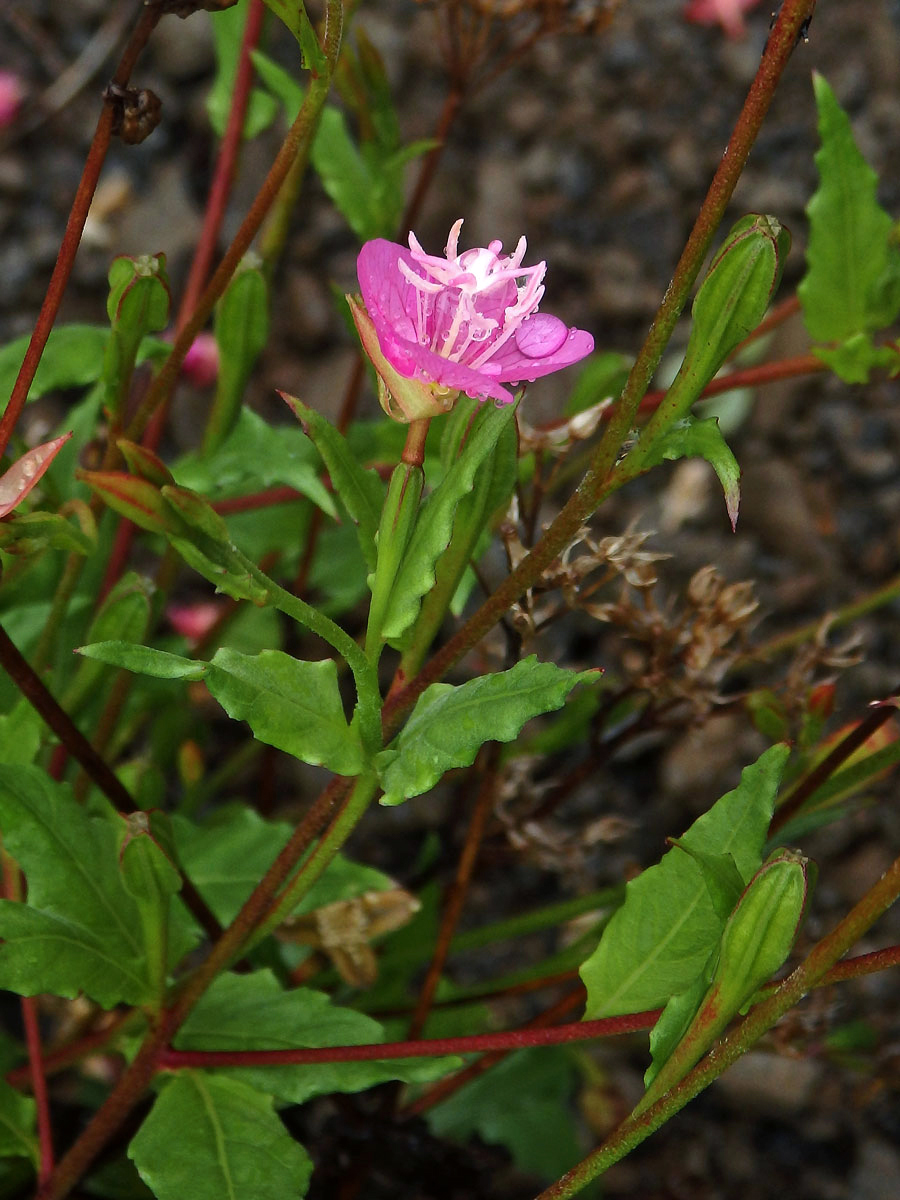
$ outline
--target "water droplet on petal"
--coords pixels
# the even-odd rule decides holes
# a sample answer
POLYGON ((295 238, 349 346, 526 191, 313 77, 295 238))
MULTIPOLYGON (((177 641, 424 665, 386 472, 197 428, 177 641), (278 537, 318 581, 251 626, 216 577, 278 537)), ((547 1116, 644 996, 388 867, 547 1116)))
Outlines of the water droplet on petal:
POLYGON ((536 359, 550 356, 560 349, 566 340, 568 331, 563 321, 553 315, 538 313, 526 319, 515 332, 515 340, 518 350, 527 357, 536 359))

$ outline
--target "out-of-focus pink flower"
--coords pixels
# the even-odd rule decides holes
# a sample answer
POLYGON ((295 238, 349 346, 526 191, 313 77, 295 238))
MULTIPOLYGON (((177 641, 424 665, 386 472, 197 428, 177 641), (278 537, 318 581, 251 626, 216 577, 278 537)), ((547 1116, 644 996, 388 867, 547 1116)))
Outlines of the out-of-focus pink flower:
POLYGON ((223 603, 214 601, 198 601, 191 604, 172 603, 166 609, 166 615, 171 626, 177 633, 191 641, 196 642, 201 640, 215 624, 224 610, 223 603))
POLYGON ((0 131, 13 123, 21 108, 25 95, 25 87, 20 77, 9 71, 0 70, 0 131))
POLYGON ((683 15, 687 20, 706 25, 719 24, 728 36, 735 39, 743 37, 745 32, 744 12, 758 5, 761 0, 692 0, 683 8, 683 15))
POLYGON ((593 338, 585 331, 567 327, 558 317, 537 311, 544 292, 545 263, 522 266, 527 244, 523 236, 512 254, 503 255, 501 241, 459 253, 458 242, 462 219, 452 226, 444 257, 427 255, 412 232, 409 236, 409 249, 379 238, 364 244, 358 258, 358 275, 363 301, 347 297, 364 348, 379 375, 379 399, 388 415, 402 422, 434 416, 451 409, 461 391, 475 398, 510 403, 514 394, 504 385, 530 381, 581 360, 593 350, 593 338))
POLYGON ((193 386, 199 389, 210 387, 217 380, 219 367, 219 353, 215 338, 211 332, 201 332, 195 339, 184 358, 181 368, 182 375, 193 386))

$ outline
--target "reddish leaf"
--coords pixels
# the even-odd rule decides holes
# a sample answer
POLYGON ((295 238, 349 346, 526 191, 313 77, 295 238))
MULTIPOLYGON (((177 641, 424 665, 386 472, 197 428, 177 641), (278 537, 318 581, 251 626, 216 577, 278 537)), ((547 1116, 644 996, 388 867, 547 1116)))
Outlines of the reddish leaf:
POLYGON ((12 465, 0 479, 0 517, 5 516, 15 508, 35 486, 49 467, 56 455, 62 447, 73 435, 69 433, 33 448, 25 454, 12 465))

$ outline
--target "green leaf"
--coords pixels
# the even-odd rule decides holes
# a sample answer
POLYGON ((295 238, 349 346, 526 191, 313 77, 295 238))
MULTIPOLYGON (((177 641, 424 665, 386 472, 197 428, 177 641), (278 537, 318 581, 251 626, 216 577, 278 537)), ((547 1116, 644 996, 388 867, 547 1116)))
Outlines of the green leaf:
MULTIPOLYGON (((663 1006, 672 996, 686 990, 701 973, 724 928, 698 863, 680 848, 673 848, 655 865, 627 884, 625 902, 609 921, 596 950, 582 965, 581 974, 588 991, 587 1018, 598 1018, 663 1006)), ((743 881, 747 882, 758 868, 780 778, 790 750, 780 744, 766 751, 756 763, 744 769, 739 787, 725 795, 684 834, 681 841, 706 854, 730 854, 743 881)))
MULTIPOLYGON (((284 991, 272 973, 264 970, 248 975, 225 974, 218 978, 187 1018, 175 1041, 176 1049, 219 1050, 281 1049, 378 1043, 384 1039, 384 1030, 376 1020, 354 1010, 334 1005, 326 994, 302 987, 284 991)), ((303 1103, 312 1096, 337 1092, 357 1092, 387 1080, 418 1081, 439 1078, 460 1063, 457 1057, 257 1067, 222 1068, 215 1073, 268 1091, 287 1103, 303 1103)))
POLYGON ((813 353, 824 362, 846 383, 867 383, 872 369, 886 369, 892 376, 900 372, 900 352, 895 345, 876 346, 869 332, 860 332, 852 335, 836 347, 813 346, 813 353))
POLYGON ((209 666, 206 678, 208 688, 230 716, 247 721, 257 738, 311 764, 325 766, 338 774, 352 776, 363 770, 363 754, 357 734, 347 723, 338 686, 336 663, 331 659, 308 663, 276 650, 264 651, 253 657, 227 648, 218 650, 209 666))
POLYGON ((77 652, 86 658, 156 678, 165 679, 184 679, 194 681, 203 679, 208 669, 206 662, 187 659, 181 656, 146 646, 118 641, 108 641, 79 647, 77 652))
POLYGON ((302 0, 264 0, 267 6, 287 27, 294 36, 300 46, 302 65, 318 75, 326 66, 326 59, 307 14, 302 0))
POLYGON ((886 275, 896 275, 900 261, 900 251, 889 241, 894 223, 877 201, 877 176, 857 150, 849 120, 823 76, 814 73, 813 82, 818 111, 821 146, 815 158, 821 181, 807 208, 810 228, 806 255, 807 271, 797 290, 808 331, 815 340, 824 342, 843 341, 855 335, 883 328, 892 322, 900 308, 896 287, 884 287, 886 275))
POLYGON ((476 678, 461 685, 433 684, 421 695, 405 727, 391 745, 377 756, 376 763, 384 791, 383 804, 394 805, 431 789, 447 770, 472 764, 480 747, 487 741, 511 742, 530 718, 561 708, 575 684, 595 678, 593 672, 582 673, 562 669, 531 656, 507 671, 476 678))
POLYGON ((36 1113, 35 1101, 31 1098, 23 1095, 0 1078, 0 1158, 23 1157, 31 1160, 36 1164, 38 1160, 38 1143, 35 1131, 36 1113))
POLYGON ((305 1150, 291 1138, 274 1111, 272 1098, 240 1082, 198 1071, 183 1071, 165 1084, 127 1153, 158 1200, 285 1200, 305 1196, 313 1165, 305 1150))
POLYGON ((211 662, 199 662, 148 647, 106 641, 79 649, 84 656, 153 677, 168 679, 204 680, 210 692, 233 719, 246 720, 257 738, 313 765, 323 765, 341 775, 358 775, 364 766, 359 739, 345 718, 337 680, 337 667, 332 659, 306 663, 278 650, 266 650, 251 656, 226 647, 219 649, 211 662))
POLYGON ((40 769, 24 766, 1 766, 0 771, 0 823, 5 847, 24 870, 28 883, 28 903, 0 901, 0 936, 6 940, 0 949, 0 985, 25 995, 48 992, 73 999, 81 990, 106 1009, 122 1001, 139 1004, 152 998, 137 906, 125 888, 117 865, 123 827, 116 816, 92 817, 77 806, 68 787, 53 781, 40 769))
POLYGON ((351 137, 343 114, 330 104, 323 108, 311 155, 312 163, 320 177, 325 191, 361 241, 378 236, 383 236, 385 232, 374 204, 374 182, 365 160, 351 137))
MULTIPOLYGON (((248 0, 242 0, 233 7, 211 14, 217 64, 217 73, 206 101, 207 113, 214 131, 219 137, 223 136, 228 122, 241 43, 247 16, 248 0)), ((265 90, 253 88, 250 95, 243 130, 243 137, 249 140, 264 131, 275 119, 278 109, 277 102, 265 90)))
POLYGON ((10 713, 0 716, 0 762, 9 765, 28 765, 32 763, 40 747, 43 728, 42 720, 29 702, 23 697, 16 704, 10 713))
POLYGON ((576 1135, 571 1103, 577 1082, 577 1072, 571 1055, 559 1046, 520 1051, 508 1056, 488 1073, 474 1080, 428 1113, 428 1123, 436 1134, 464 1142, 475 1133, 486 1142, 506 1146, 520 1170, 536 1173, 545 1178, 555 1178, 571 1167, 581 1156, 582 1150, 576 1135))
POLYGON ((267 285, 261 270, 244 265, 232 279, 216 309, 214 333, 219 353, 219 367, 214 404, 205 431, 203 446, 204 457, 220 445, 234 428, 249 378, 260 354, 266 345, 269 329, 267 285))
POLYGON ((712 466, 722 486, 729 518, 733 529, 737 522, 740 498, 740 468, 734 455, 725 441, 716 418, 699 419, 689 416, 676 422, 653 442, 646 460, 646 467, 656 465, 664 460, 674 460, 685 457, 702 457, 712 466))
POLYGON ((234 428, 213 454, 188 456, 175 466, 174 471, 178 483, 214 498, 282 485, 295 488, 329 515, 336 515, 333 499, 319 478, 317 457, 302 432, 290 426, 272 426, 247 407, 240 409, 234 428))
POLYGON ((253 65, 263 83, 283 105, 288 124, 293 124, 301 108, 305 95, 305 88, 295 80, 291 74, 261 51, 255 50, 250 53, 253 65))
MULTIPOLYGON (((28 400, 36 399, 54 390, 85 387, 95 382, 101 376, 104 351, 109 334, 108 328, 98 325, 70 324, 56 326, 50 334, 28 394, 28 400)), ((7 397, 12 390, 30 340, 30 335, 24 335, 0 349, 0 394, 7 397)))
MULTIPOLYGON (((259 880, 272 864, 294 830, 285 822, 268 822, 244 805, 232 804, 216 810, 201 824, 176 815, 172 821, 179 857, 188 875, 223 925, 231 922, 259 880)), ((302 913, 339 900, 349 899, 370 890, 382 890, 394 886, 393 881, 381 872, 337 854, 294 912, 302 913)))
POLYGON ((382 627, 382 637, 394 643, 409 629, 418 614, 421 599, 435 583, 435 564, 449 543, 457 507, 461 498, 472 490, 479 469, 493 450, 506 426, 514 417, 516 405, 512 404, 500 407, 484 403, 475 417, 471 431, 460 456, 456 459, 422 507, 391 597, 391 604, 382 627))
POLYGON ((357 529, 359 544, 369 570, 374 570, 376 563, 375 540, 385 496, 385 486, 375 472, 362 467, 342 434, 326 419, 294 397, 282 391, 281 395, 301 424, 303 434, 314 444, 329 474, 335 491, 357 529))

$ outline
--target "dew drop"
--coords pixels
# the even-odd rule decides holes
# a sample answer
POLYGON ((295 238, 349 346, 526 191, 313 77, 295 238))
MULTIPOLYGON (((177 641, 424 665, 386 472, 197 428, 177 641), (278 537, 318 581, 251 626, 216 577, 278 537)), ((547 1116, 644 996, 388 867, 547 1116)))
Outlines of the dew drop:
POLYGON ((566 340, 568 331, 563 321, 553 315, 538 313, 526 319, 515 332, 515 340, 517 347, 524 356, 531 358, 544 358, 557 352, 566 340))

